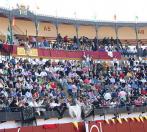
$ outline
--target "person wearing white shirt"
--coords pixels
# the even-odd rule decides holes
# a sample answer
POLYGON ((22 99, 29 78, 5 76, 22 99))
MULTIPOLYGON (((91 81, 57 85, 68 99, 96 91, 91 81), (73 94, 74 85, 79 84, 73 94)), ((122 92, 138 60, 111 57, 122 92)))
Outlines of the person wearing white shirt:
POLYGON ((115 82, 115 78, 111 78, 110 81, 110 82, 114 84, 115 82))
POLYGON ((37 72, 35 72, 35 76, 37 76, 37 77, 41 75, 37 72))
POLYGON ((27 98, 32 98, 32 96, 31 92, 27 91, 25 95, 27 98))
POLYGON ((54 108, 61 105, 57 103, 53 100, 50 104, 51 109, 52 108, 54 108))
POLYGON ((40 74, 41 77, 43 77, 47 76, 47 73, 44 71, 43 70, 40 74))
POLYGON ((32 60, 31 58, 30 62, 31 64, 36 65, 37 64, 35 59, 32 60))

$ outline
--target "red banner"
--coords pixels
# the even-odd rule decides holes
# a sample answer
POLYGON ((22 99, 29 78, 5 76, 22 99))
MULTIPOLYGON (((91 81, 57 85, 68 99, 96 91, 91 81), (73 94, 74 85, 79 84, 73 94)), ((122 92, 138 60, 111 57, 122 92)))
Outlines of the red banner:
POLYGON ((38 55, 39 57, 43 57, 47 58, 51 57, 50 52, 50 50, 49 49, 45 49, 41 48, 39 49, 38 50, 38 55))
POLYGON ((63 59, 67 58, 66 52, 68 51, 60 50, 50 50, 51 57, 54 58, 63 58, 63 59))
MULTIPOLYGON (((113 52, 111 57, 110 54, 109 56, 107 52, 91 51, 73 51, 57 50, 53 50, 41 48, 37 48, 39 49, 34 49, 38 51, 34 52, 36 53, 34 56, 36 57, 50 58, 57 59, 82 59, 85 52, 85 55, 89 55, 94 59, 110 59, 117 58, 119 61, 121 58, 121 53, 117 52, 113 52)), ((13 46, 13 50, 12 54, 18 56, 16 55, 20 56, 19 55, 18 53, 17 55, 19 47, 15 46, 13 46)), ((32 54, 28 54, 31 56, 32 55, 32 56, 34 55, 32 54)), ((33 48, 32 51, 34 51, 34 50, 33 48)))
MULTIPOLYGON (((136 121, 128 120, 127 123, 124 119, 121 124, 119 122, 115 120, 115 122, 110 121, 110 123, 109 124, 104 121, 103 122, 93 121, 88 122, 88 128, 89 132, 147 132, 147 120, 141 121, 140 122, 135 120, 136 121)), ((42 126, 24 127, 19 128, 5 129, 0 130, 0 132, 77 132, 77 131, 74 126, 73 123, 64 123, 66 124, 61 124, 45 125, 47 127, 42 126)), ((78 132, 85 132, 85 126, 84 122, 80 122, 79 124, 78 122, 78 132)))

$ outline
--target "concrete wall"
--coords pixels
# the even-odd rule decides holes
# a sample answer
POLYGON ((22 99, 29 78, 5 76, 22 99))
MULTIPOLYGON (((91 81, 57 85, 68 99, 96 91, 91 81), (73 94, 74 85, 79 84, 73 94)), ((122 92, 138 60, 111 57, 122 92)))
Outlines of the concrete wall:
POLYGON ((143 27, 138 30, 138 35, 139 39, 147 39, 147 27, 143 27))
POLYGON ((56 28, 52 23, 42 22, 39 24, 39 36, 52 37, 56 37, 57 32, 56 34, 56 28))
POLYGON ((116 38, 115 29, 112 27, 100 27, 98 30, 98 34, 99 38, 110 37, 116 38))
POLYGON ((7 18, 4 18, 0 17, 0 35, 6 35, 7 33, 8 26, 9 22, 7 18))
POLYGON ((96 35, 95 27, 91 26, 80 26, 79 29, 79 37, 83 36, 87 36, 89 38, 93 39, 96 35))
POLYGON ((15 25, 17 26, 14 26, 14 32, 17 34, 22 34, 20 35, 26 34, 26 30, 27 30, 27 34, 30 35, 31 35, 35 36, 36 34, 35 28, 35 24, 31 21, 27 21, 15 19, 15 25))
POLYGON ((59 30, 58 28, 60 34, 63 36, 67 36, 66 35, 70 38, 74 38, 72 37, 76 35, 76 30, 74 25, 70 25, 60 24, 59 26, 59 30))
POLYGON ((136 34, 134 29, 129 27, 122 27, 118 29, 118 37, 122 39, 135 39, 136 38, 136 34))
MULTIPOLYGON (((15 23, 14 32, 16 34, 26 34, 26 29, 28 35, 35 35, 36 33, 35 29, 35 25, 32 21, 28 21, 24 20, 15 19, 15 23)), ((56 37, 56 30, 55 25, 51 24, 53 23, 41 22, 39 25, 39 36, 52 37, 56 37)), ((118 30, 118 37, 121 39, 135 39, 136 37, 135 31, 133 28, 127 27, 120 27, 118 30)), ((76 30, 74 25, 60 24, 59 27, 59 32, 62 36, 66 36, 66 35, 70 38, 71 38, 76 35, 76 30)), ((98 37, 101 38, 107 37, 111 37, 115 38, 116 36, 114 27, 104 26, 98 28, 98 37)), ((79 30, 79 37, 83 36, 87 36, 89 38, 94 38, 96 35, 95 27, 91 26, 88 26, 80 25, 79 30)), ((6 35, 7 33, 8 24, 8 20, 9 19, 0 17, 0 34, 2 34, 6 35)), ((147 27, 143 27, 138 30, 138 35, 139 39, 147 39, 147 27)))

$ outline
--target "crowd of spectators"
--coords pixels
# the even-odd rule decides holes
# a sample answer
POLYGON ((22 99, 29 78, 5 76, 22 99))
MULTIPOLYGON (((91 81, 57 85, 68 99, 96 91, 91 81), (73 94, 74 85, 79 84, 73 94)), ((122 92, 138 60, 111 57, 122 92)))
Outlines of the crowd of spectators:
POLYGON ((36 37, 31 37, 26 41, 22 41, 20 38, 19 42, 17 38, 15 43, 19 43, 20 45, 24 45, 28 44, 28 47, 33 48, 31 47, 44 48, 54 49, 63 50, 81 50, 86 51, 84 50, 97 51, 114 52, 121 52, 122 54, 123 55, 127 57, 132 56, 137 56, 146 57, 147 55, 147 48, 143 48, 141 45, 137 46, 129 46, 127 43, 126 45, 122 44, 120 40, 119 39, 115 39, 111 37, 110 39, 109 37, 107 38, 99 39, 95 37, 94 39, 90 39, 84 36, 78 39, 76 38, 78 37, 74 36, 73 39, 67 37, 69 36, 62 37, 59 33, 55 41, 49 41, 45 38, 41 40, 38 41, 36 37))
POLYGON ((118 38, 118 40, 111 38, 113 37, 109 38, 110 37, 106 38, 102 39, 104 40, 99 40, 99 39, 95 37, 94 39, 90 39, 85 36, 83 36, 79 38, 78 39, 75 35, 72 39, 67 36, 62 37, 59 33, 56 39, 57 40, 52 43, 51 43, 45 39, 37 43, 37 39, 34 37, 33 36, 30 40, 31 45, 32 43, 32 47, 47 47, 53 49, 58 49, 62 50, 60 49, 69 50, 88 50, 99 51, 97 50, 102 51, 119 51, 122 47, 121 42, 118 38))
POLYGON ((98 108, 124 107, 125 106, 143 106, 147 105, 147 65, 146 61, 141 60, 137 60, 133 58, 129 58, 128 60, 120 61, 116 60, 105 62, 107 61, 95 61, 88 55, 83 54, 83 61, 73 61, 61 60, 57 62, 48 60, 40 59, 31 59, 13 58, 6 60, 1 60, 0 65, 0 111, 15 111, 21 108, 30 107, 45 107, 46 110, 55 110, 62 115, 69 105, 73 105, 77 104, 81 106, 88 106, 92 105, 98 108))

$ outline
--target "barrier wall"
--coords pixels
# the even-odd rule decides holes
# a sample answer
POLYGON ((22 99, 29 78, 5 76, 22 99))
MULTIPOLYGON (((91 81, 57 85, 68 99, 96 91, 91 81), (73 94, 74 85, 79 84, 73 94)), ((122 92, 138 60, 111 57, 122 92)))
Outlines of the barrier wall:
POLYGON ((19 128, 5 129, 0 130, 0 132, 147 132, 147 122, 146 120, 142 121, 138 121, 136 120, 132 121, 131 119, 126 122, 127 121, 122 121, 122 123, 116 122, 110 122, 109 124, 104 121, 93 121, 88 123, 88 129, 85 129, 85 125, 84 122, 82 122, 78 123, 78 127, 72 123, 58 124, 54 124, 38 126, 24 127, 19 128))
MULTIPOLYGON (((82 59, 84 54, 84 52, 85 52, 85 55, 89 55, 94 59, 110 59, 117 58, 119 61, 121 58, 121 53, 117 52, 113 52, 113 57, 109 56, 107 52, 92 51, 73 51, 58 50, 54 50, 39 48, 37 49, 31 49, 28 54, 31 57, 41 57, 45 58, 58 59, 82 59)), ((19 47, 13 46, 13 53, 11 53, 15 56, 27 56, 26 52, 23 47, 19 47)))

